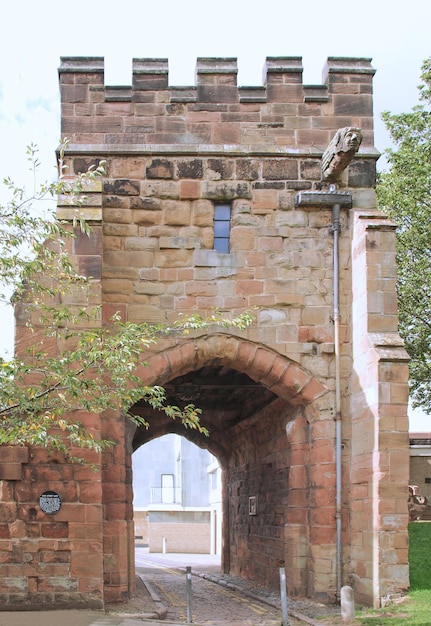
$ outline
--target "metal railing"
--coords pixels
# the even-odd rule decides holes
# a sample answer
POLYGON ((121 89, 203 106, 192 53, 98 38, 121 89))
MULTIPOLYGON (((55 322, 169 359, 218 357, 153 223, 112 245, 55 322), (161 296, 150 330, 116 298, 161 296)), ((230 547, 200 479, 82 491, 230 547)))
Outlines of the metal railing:
POLYGON ((181 488, 169 487, 150 487, 151 495, 151 504, 180 504, 181 506, 182 501, 181 492, 181 488))

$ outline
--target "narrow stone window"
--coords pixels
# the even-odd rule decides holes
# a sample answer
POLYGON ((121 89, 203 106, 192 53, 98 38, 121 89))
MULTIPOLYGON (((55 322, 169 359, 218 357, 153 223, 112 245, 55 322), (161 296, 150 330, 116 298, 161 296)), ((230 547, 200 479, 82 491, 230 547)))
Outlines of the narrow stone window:
POLYGON ((231 206, 228 204, 215 204, 214 211, 214 250, 221 253, 230 253, 230 232, 231 206))

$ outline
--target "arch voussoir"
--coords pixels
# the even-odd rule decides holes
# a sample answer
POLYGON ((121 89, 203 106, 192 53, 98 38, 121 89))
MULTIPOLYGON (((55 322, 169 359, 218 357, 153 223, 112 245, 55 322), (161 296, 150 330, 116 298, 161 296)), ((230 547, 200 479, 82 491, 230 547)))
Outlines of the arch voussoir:
POLYGON ((273 361, 271 369, 261 378, 260 382, 265 386, 270 389, 280 381, 286 372, 287 368, 291 365, 290 361, 280 355, 276 355, 273 361))
POLYGON ((311 376, 306 385, 301 389, 300 393, 300 397, 294 398, 290 402, 295 405, 299 404, 304 405, 308 404, 314 401, 314 400, 328 392, 328 388, 315 378, 311 376))
POLYGON ((146 384, 163 384, 177 377, 209 365, 223 364, 246 374, 255 381, 260 383, 284 400, 295 406, 306 405, 329 390, 308 372, 285 357, 264 346, 256 344, 248 340, 225 334, 214 334, 191 339, 172 347, 162 353, 154 354, 147 359, 148 367, 139 367, 139 374, 146 384))
POLYGON ((327 391, 327 388, 310 374, 294 363, 290 363, 287 369, 278 381, 273 385, 269 387, 274 393, 296 406, 308 404, 327 391))
POLYGON ((169 363, 166 352, 153 355, 138 366, 136 373, 141 379, 143 383, 147 385, 162 384, 169 378, 169 363))
POLYGON ((261 382, 265 375, 271 370, 274 363, 277 357, 276 353, 272 352, 267 349, 262 347, 258 347, 254 353, 253 358, 249 365, 250 374, 251 378, 257 382, 261 382))
POLYGON ((245 340, 239 342, 237 353, 234 358, 230 364, 230 366, 238 371, 243 372, 249 372, 251 364, 255 356, 258 346, 252 343, 245 340))

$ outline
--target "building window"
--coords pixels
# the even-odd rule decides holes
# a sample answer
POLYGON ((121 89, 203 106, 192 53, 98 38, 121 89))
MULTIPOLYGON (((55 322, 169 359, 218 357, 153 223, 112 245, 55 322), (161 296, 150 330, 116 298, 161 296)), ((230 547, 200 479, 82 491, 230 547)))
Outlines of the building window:
POLYGON ((209 474, 210 478, 210 488, 213 490, 217 489, 218 485, 218 478, 217 471, 214 471, 209 474))
POLYGON ((216 204, 214 208, 214 250, 220 253, 230 253, 230 232, 231 206, 228 204, 216 204))

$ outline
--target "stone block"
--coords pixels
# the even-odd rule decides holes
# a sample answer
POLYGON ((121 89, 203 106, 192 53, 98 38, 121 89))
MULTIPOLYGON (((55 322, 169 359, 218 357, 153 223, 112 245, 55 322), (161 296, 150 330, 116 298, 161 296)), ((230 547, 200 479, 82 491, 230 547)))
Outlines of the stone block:
POLYGON ((157 178, 168 179, 172 179, 174 174, 174 165, 172 161, 167 159, 157 158, 153 158, 152 162, 147 166, 146 171, 146 175, 148 179, 157 178))
POLYGON ((230 245, 232 251, 237 251, 255 249, 255 231, 251 228, 239 226, 233 226, 231 230, 231 234, 230 245))
POLYGON ((68 538, 68 522, 52 522, 50 523, 41 524, 41 536, 45 538, 58 539, 64 539, 68 538))
POLYGON ((178 160, 176 164, 178 178, 193 179, 201 179, 203 176, 203 163, 202 159, 191 159, 189 160, 178 160))
POLYGON ((165 201, 162 206, 164 223, 169 226, 186 226, 190 224, 191 214, 191 208, 190 203, 186 202, 181 202, 165 201))
POLYGON ((238 198, 251 199, 251 189, 249 183, 243 182, 237 182, 239 183, 223 181, 221 182, 213 181, 215 182, 208 181, 203 183, 201 192, 202 198, 219 202, 229 202, 238 198))
POLYGON ((333 98, 334 106, 334 114, 337 116, 353 116, 372 117, 372 96, 365 94, 358 95, 356 94, 334 94, 333 98))
POLYGON ((238 88, 234 85, 212 84, 198 84, 197 93, 197 102, 216 103, 234 103, 238 101, 238 88))
POLYGON ((71 555, 71 572, 72 576, 82 578, 97 578, 102 570, 102 566, 101 545, 98 550, 99 553, 92 551, 90 559, 88 552, 82 553, 74 551, 71 555))
POLYGON ((139 195, 140 189, 140 185, 139 181, 135 181, 128 179, 120 179, 110 180, 104 179, 103 184, 103 193, 111 195, 139 195))
POLYGON ((0 480, 22 480, 22 463, 7 462, 0 465, 0 480))
MULTIPOLYGON (((221 180, 232 179, 234 176, 235 162, 230 159, 220 159, 213 158, 207 160, 207 175, 208 179, 212 180, 216 180, 223 179, 221 180)), ((237 174, 237 179, 247 179, 247 177, 237 174)))
POLYGON ((200 198, 200 186, 198 182, 191 180, 181 180, 179 188, 179 199, 186 199, 195 200, 200 198))
POLYGON ((254 190, 252 198, 252 211, 258 215, 262 215, 273 212, 277 208, 278 204, 278 197, 277 190, 271 189, 266 189, 262 190, 254 190))
POLYGON ((376 184, 376 163, 374 159, 372 160, 362 160, 364 161, 355 160, 349 165, 348 174, 348 178, 349 186, 355 188, 374 188, 376 184))
POLYGON ((269 159, 263 161, 263 177, 267 180, 294 180, 298 178, 298 162, 294 159, 269 159))

